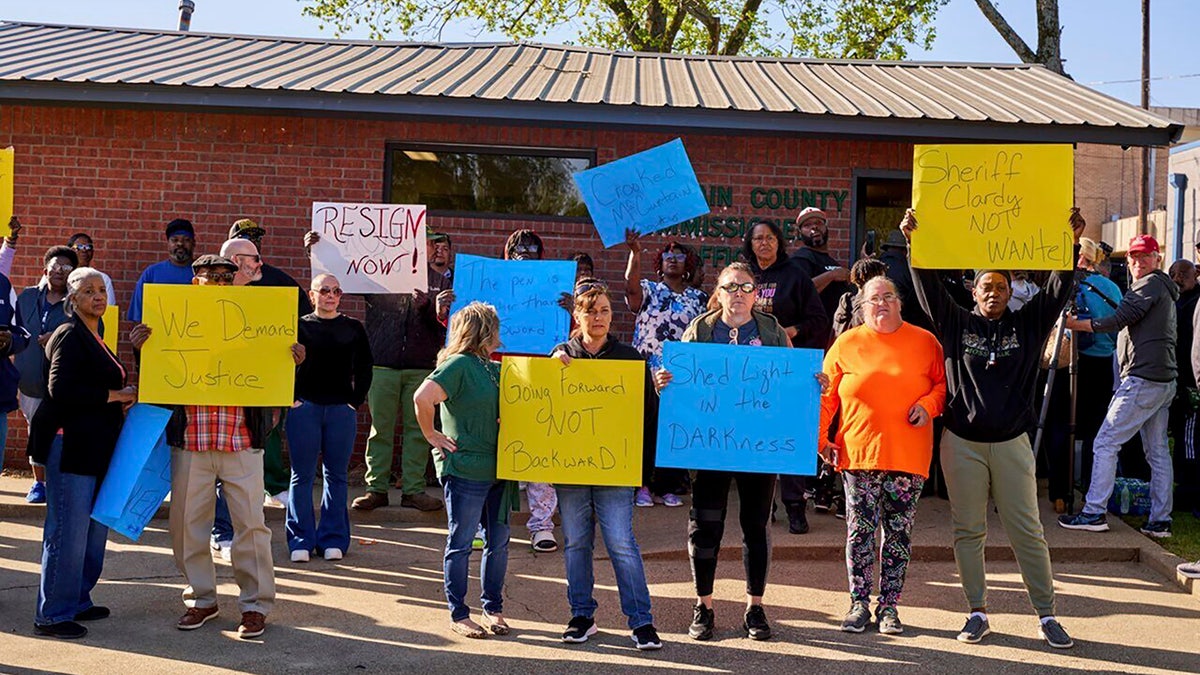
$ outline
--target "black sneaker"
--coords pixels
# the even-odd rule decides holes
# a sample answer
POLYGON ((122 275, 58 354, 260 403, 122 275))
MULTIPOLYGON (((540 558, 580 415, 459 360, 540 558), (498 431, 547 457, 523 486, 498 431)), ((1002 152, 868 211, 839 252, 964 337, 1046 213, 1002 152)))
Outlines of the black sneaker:
POLYGON ((87 628, 73 621, 65 621, 56 623, 43 625, 34 624, 35 634, 63 639, 77 639, 86 636, 88 632, 87 628))
POLYGON ((1148 536, 1156 538, 1170 538, 1172 535, 1172 525, 1171 521, 1149 521, 1140 528, 1140 532, 1148 536))
POLYGON ((788 524, 789 533, 794 534, 804 534, 809 532, 809 525, 806 516, 806 506, 805 502, 785 504, 788 517, 788 524))
POLYGON ((706 607, 702 603, 694 606, 694 618, 688 630, 689 637, 695 640, 705 641, 712 638, 715 618, 713 610, 706 607))
POLYGON ((75 615, 74 621, 78 622, 85 621, 93 621, 106 619, 112 614, 108 607, 93 605, 93 606, 75 615))
POLYGON ((753 605, 745 612, 743 627, 746 631, 749 638, 760 641, 770 639, 772 634, 771 629, 766 617, 764 609, 761 605, 753 605))
POLYGON ((1045 640, 1052 648, 1061 649, 1068 649, 1073 647, 1073 642, 1063 627, 1054 619, 1049 619, 1048 621, 1042 622, 1039 631, 1039 637, 1045 640))
POLYGON ((968 619, 963 628, 957 636, 957 640, 961 642, 973 644, 980 642, 982 638, 990 633, 990 626, 987 619, 979 616, 972 615, 968 619))
POLYGON ((834 497, 835 517, 842 520, 846 520, 846 505, 844 497, 834 497))
POLYGON ((871 614, 867 604, 860 602, 854 602, 844 619, 841 625, 841 630, 845 632, 862 633, 871 620, 871 614))
POLYGON ((575 616, 570 620, 566 629, 562 635, 562 642, 567 643, 583 643, 588 641, 589 636, 594 635, 597 631, 595 624, 594 619, 581 616, 575 616))
POLYGON ((1101 532, 1109 530, 1105 514, 1092 515, 1081 512, 1073 515, 1063 515, 1058 518, 1058 522, 1060 526, 1067 529, 1080 530, 1095 532, 1101 532))
POLYGON ((635 628, 632 632, 632 638, 637 649, 643 651, 651 651, 661 649, 662 645, 656 630, 652 624, 648 624, 635 628))

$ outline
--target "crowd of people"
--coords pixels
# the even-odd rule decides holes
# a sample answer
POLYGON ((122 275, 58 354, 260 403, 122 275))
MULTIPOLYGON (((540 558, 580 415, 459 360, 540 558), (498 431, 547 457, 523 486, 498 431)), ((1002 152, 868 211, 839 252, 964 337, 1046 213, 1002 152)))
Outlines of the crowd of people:
MULTIPOLYGON (((196 255, 194 225, 178 218, 164 228, 168 258, 145 269, 131 293, 126 315, 135 362, 156 337, 142 315, 145 283, 297 288, 299 323, 289 354, 297 369, 292 407, 173 405, 166 435, 172 452, 169 530, 176 563, 186 582, 179 630, 196 630, 219 615, 214 554, 231 563, 239 590, 240 637, 262 636, 275 599, 274 565, 263 507, 283 505, 289 561, 340 560, 351 551, 350 509, 366 511, 389 506, 397 423, 401 424, 400 507, 446 512, 448 531, 442 569, 451 630, 470 639, 510 634, 503 603, 512 514, 526 498, 531 547, 542 554, 558 550, 552 515, 559 513, 570 617, 561 640, 579 644, 595 634, 594 540, 599 525, 636 649, 660 649, 647 578, 633 526, 635 508, 680 506, 690 492, 686 542, 696 597, 688 636, 701 641, 714 636, 713 595, 731 485, 737 484, 746 592, 742 631, 756 641, 773 636, 763 603, 771 561, 771 527, 778 495, 793 536, 809 532, 808 507, 845 518, 849 609, 840 626, 846 632, 903 633, 899 612, 918 502, 924 495, 950 499, 955 557, 969 613, 957 639, 977 643, 990 632, 984 557, 989 501, 999 510, 1044 640, 1053 648, 1070 648, 1073 641, 1057 619, 1049 550, 1038 514, 1039 459, 1049 483, 1061 527, 1103 532, 1116 474, 1136 475, 1128 442, 1139 435, 1148 466, 1150 513, 1142 532, 1170 537, 1172 509, 1200 510, 1195 421, 1200 350, 1193 346, 1197 269, 1181 260, 1166 275, 1157 241, 1142 234, 1127 247, 1132 283, 1124 295, 1103 271, 1109 247, 1081 236, 1085 224, 1076 210, 1068 216, 1077 243, 1078 269, 1038 276, 988 268, 961 275, 909 266, 907 244, 921 233, 911 210, 875 254, 847 267, 832 257, 827 217, 810 207, 796 217, 799 245, 789 256, 787 238, 774 222, 755 222, 745 233, 741 260, 719 270, 709 294, 699 256, 685 243, 670 240, 653 254, 652 273, 643 272, 644 241, 627 232, 628 259, 619 298, 597 274, 590 256, 578 252, 575 292, 551 299, 571 315, 571 337, 547 353, 568 368, 576 358, 645 362, 642 484, 628 487, 526 484, 497 479, 501 317, 486 303, 455 304, 451 236, 430 230, 426 244, 429 290, 408 295, 366 295, 365 322, 342 313, 343 289, 335 275, 319 274, 306 287, 262 258, 265 229, 247 218, 233 223, 218 253, 196 255), (811 476, 660 468, 654 462, 659 392, 674 380, 661 357, 668 341, 824 350, 818 427, 819 471, 811 476), (1069 378, 1045 375, 1068 363, 1040 364, 1060 319, 1076 342, 1079 396, 1071 396, 1069 378), (364 493, 347 506, 349 466, 363 403, 370 416, 364 493), (1073 410, 1084 446, 1083 509, 1071 514, 1073 440, 1064 425, 1073 410), (480 621, 471 619, 468 568, 472 550, 482 550, 480 621), (632 343, 624 345, 612 331, 620 299, 633 315, 632 343), (322 488, 319 508, 312 501, 319 466, 322 488), (1038 420, 1038 400, 1045 395, 1050 415, 1038 420), (1038 449, 1031 444, 1038 426, 1046 432, 1038 449), (442 500, 425 491, 430 483, 441 487, 442 500)), ((107 528, 88 517, 129 407, 138 400, 128 367, 103 343, 105 310, 118 299, 110 278, 94 267, 95 241, 83 232, 45 251, 42 279, 18 294, 8 279, 22 228, 14 217, 0 259, 0 344, 0 404, 25 414, 34 479, 27 499, 47 504, 35 630, 40 635, 76 639, 111 612, 91 599, 103 567, 107 528)), ((538 233, 518 229, 498 253, 507 261, 549 258, 538 233)), ((1200 578, 1200 562, 1179 571, 1200 578)), ((309 231, 302 242, 309 249, 320 237, 309 231)))

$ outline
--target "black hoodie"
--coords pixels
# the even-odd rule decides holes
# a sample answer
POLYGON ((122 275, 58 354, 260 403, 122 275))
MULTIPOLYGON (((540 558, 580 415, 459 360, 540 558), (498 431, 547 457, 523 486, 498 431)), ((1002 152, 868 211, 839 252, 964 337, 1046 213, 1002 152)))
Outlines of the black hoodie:
POLYGON ((969 441, 988 443, 1008 441, 1028 432, 1036 423, 1033 407, 1035 381, 1042 349, 1047 337, 1072 294, 1074 270, 1053 272, 1045 288, 1016 312, 1006 309, 998 319, 986 319, 976 309, 969 311, 957 305, 944 286, 936 270, 911 268, 917 300, 930 318, 945 353, 947 384, 947 401, 944 413, 945 427, 958 436, 969 441))
POLYGON ((753 258, 749 261, 758 286, 758 301, 754 309, 773 315, 783 328, 794 327, 798 332, 792 340, 793 347, 804 347, 824 350, 829 346, 831 334, 831 320, 811 279, 799 264, 793 258, 779 258, 764 271, 753 258))

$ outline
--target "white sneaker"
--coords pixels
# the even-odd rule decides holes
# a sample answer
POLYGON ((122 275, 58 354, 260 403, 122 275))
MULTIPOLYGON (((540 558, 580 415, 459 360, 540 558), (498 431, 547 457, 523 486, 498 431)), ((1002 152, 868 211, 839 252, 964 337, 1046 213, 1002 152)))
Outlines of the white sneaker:
POLYGON ((291 552, 290 557, 292 562, 297 563, 309 562, 310 558, 310 553, 305 550, 296 550, 291 552))
POLYGON ((335 548, 326 548, 324 551, 324 560, 331 561, 341 560, 343 557, 343 553, 341 549, 335 548))
POLYGON ((288 491, 283 491, 275 495, 266 495, 264 498, 264 507, 281 508, 286 508, 288 497, 288 491))
POLYGON ((231 541, 224 540, 220 541, 215 541, 209 542, 213 551, 218 552, 222 560, 230 563, 232 556, 231 549, 232 543, 231 541))

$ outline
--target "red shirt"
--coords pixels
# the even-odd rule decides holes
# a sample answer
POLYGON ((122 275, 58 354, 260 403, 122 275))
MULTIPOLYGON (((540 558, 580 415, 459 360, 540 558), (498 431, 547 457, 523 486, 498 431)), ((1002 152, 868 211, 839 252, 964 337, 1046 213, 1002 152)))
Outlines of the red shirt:
POLYGON ((246 425, 242 408, 235 406, 189 406, 185 407, 188 421, 185 437, 185 450, 197 451, 240 452, 251 448, 250 434, 246 425))

